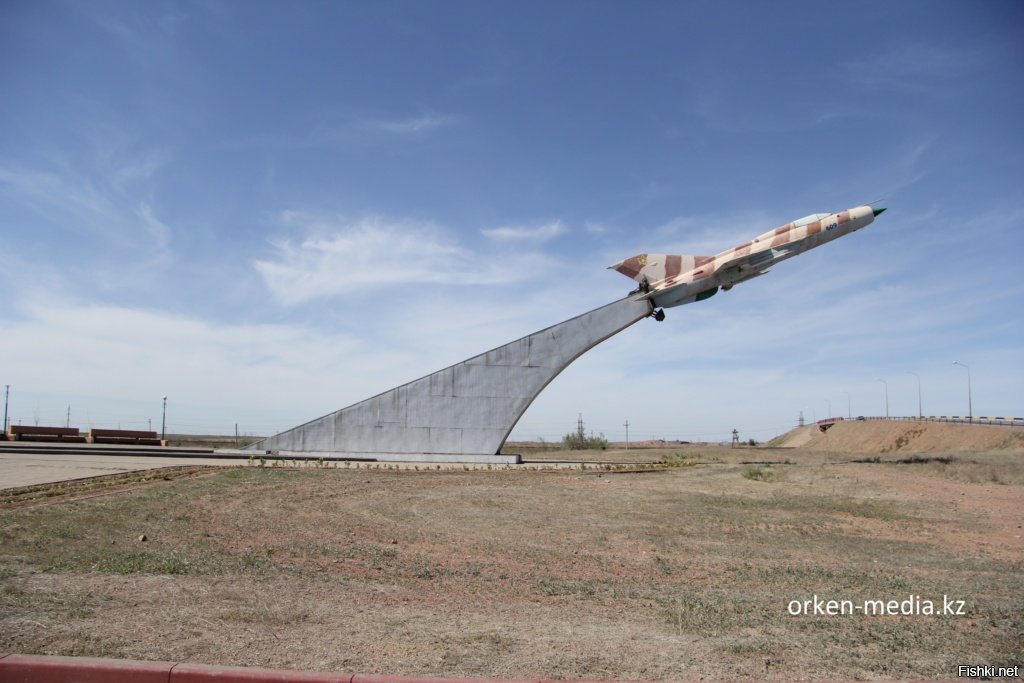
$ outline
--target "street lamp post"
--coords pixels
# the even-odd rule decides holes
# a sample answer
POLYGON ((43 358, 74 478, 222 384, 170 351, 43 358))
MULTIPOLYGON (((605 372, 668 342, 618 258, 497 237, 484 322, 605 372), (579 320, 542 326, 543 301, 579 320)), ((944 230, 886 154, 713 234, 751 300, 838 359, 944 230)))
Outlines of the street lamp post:
POLYGON ((163 413, 162 422, 161 439, 166 441, 166 413, 167 397, 166 395, 162 397, 163 403, 163 413))
POLYGON ((888 391, 887 382, 881 378, 876 380, 884 384, 885 406, 885 414, 887 420, 889 417, 889 410, 888 391))
POLYGON ((10 386, 5 384, 5 401, 4 412, 3 431, 5 434, 7 430, 8 414, 8 406, 9 392, 10 386))
POLYGON ((954 361, 953 365, 959 365, 967 370, 968 388, 968 416, 969 422, 973 422, 972 396, 971 383, 970 368, 966 365, 958 361, 954 361))
POLYGON ((831 404, 830 399, 826 399, 827 408, 828 412, 828 419, 832 419, 832 415, 831 404))
POLYGON ((922 419, 923 415, 921 396, 921 382, 919 374, 911 371, 907 371, 907 375, 908 374, 914 375, 917 379, 918 388, 919 410, 919 420, 922 419))
POLYGON ((848 414, 847 419, 852 419, 851 400, 851 394, 847 391, 842 391, 847 397, 848 403, 848 414))

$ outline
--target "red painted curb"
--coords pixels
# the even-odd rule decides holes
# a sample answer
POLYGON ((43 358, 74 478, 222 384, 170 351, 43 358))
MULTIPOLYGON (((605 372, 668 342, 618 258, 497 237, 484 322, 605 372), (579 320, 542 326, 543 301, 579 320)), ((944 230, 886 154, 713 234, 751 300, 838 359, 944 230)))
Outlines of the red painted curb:
POLYGON ((588 683, 584 681, 556 681, 529 679, 449 678, 391 675, 351 674, 332 672, 309 672, 239 667, 74 657, 0 654, 0 683, 262 683, 266 682, 289 683, 588 683))
POLYGON ((36 656, 12 654, 0 659, 0 683, 89 683, 93 682, 112 683, 168 683, 174 663, 168 662, 151 662, 90 658, 47 656, 36 656))
POLYGON ((257 668, 233 667, 191 664, 178 664, 170 671, 170 683, 206 683, 210 681, 221 683, 259 683, 269 681, 284 683, 352 683, 353 674, 325 672, 307 672, 284 670, 273 670, 257 668))
POLYGON ((106 659, 12 654, 0 656, 0 683, 262 683, 272 681, 278 683, 538 683, 537 679, 515 680, 472 678, 451 678, 296 671, 255 668, 106 659))
MULTIPOLYGON (((355 674, 352 683, 540 683, 535 679, 500 679, 478 678, 443 678, 408 676, 361 674, 355 674)), ((558 682, 562 683, 574 683, 572 682, 558 682)))

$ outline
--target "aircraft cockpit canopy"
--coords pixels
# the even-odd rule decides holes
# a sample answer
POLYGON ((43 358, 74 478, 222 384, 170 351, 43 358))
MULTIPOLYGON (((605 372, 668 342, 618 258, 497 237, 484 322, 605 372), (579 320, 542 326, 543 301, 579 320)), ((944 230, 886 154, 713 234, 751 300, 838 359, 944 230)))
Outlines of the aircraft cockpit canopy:
POLYGON ((827 213, 815 213, 817 214, 812 214, 799 219, 794 222, 794 227, 801 227, 811 223, 821 221, 831 215, 827 213))

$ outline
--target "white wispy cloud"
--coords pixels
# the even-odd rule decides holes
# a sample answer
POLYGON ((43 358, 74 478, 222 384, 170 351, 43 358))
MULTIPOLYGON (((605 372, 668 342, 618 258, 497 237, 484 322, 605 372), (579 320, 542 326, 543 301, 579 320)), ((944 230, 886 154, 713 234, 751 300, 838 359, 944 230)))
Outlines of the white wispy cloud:
POLYGON ((117 212, 110 199, 94 187, 89 178, 74 178, 51 171, 42 171, 11 164, 0 165, 0 189, 14 201, 30 206, 45 215, 59 214, 62 219, 69 214, 80 218, 79 224, 102 233, 108 232, 117 212))
MULTIPOLYGON (((13 312, 1 317, 0 354, 13 361, 3 381, 14 386, 12 407, 14 420, 30 418, 30 407, 17 401, 28 392, 35 394, 42 414, 52 413, 69 396, 90 397, 75 402, 75 417, 100 414, 103 397, 135 403, 164 394, 171 395, 175 422, 218 423, 220 431, 228 431, 233 420, 275 410, 281 413, 273 425, 279 427, 361 398, 367 388, 396 379, 389 369, 397 354, 384 355, 367 342, 344 334, 323 332, 300 324, 231 324, 158 310, 85 302, 49 294, 22 301, 13 312), (220 406, 220 412, 205 414, 202 406, 220 406), (287 401, 274 400, 279 395, 289 396, 287 401)), ((105 426, 134 419, 130 411, 111 415, 105 426)))
POLYGON ((284 304, 296 304, 315 299, 399 286, 434 285, 494 285, 511 283, 530 277, 548 262, 545 256, 534 253, 507 255, 476 253, 461 244, 447 231, 433 223, 409 221, 392 221, 374 216, 352 221, 335 218, 325 218, 287 211, 281 218, 285 225, 304 236, 272 242, 274 257, 255 261, 253 265, 276 300, 284 304))
MULTIPOLYGON (((178 6, 159 13, 137 12, 118 12, 99 5, 83 5, 70 7, 92 22, 105 34, 124 47, 131 59, 141 63, 149 63, 158 58, 173 55, 180 58, 187 57, 177 47, 182 28, 189 24, 189 16, 178 6)), ((201 8, 209 12, 210 8, 201 8)))
POLYGON ((124 151, 120 152, 106 151, 77 164, 66 158, 57 158, 46 168, 34 168, 0 159, 0 191, 10 202, 28 207, 51 222, 65 229, 85 233, 111 243, 160 250, 167 248, 172 231, 157 215, 148 199, 152 177, 168 162, 168 156, 161 150, 124 151))
POLYGON ((521 241, 526 242, 545 242, 567 232, 567 226, 562 221, 554 221, 535 226, 505 226, 480 230, 481 234, 496 241, 507 242, 521 241))
MULTIPOLYGON (((170 162, 170 156, 166 149, 145 149, 128 155, 127 157, 119 155, 111 162, 105 172, 112 187, 122 191, 129 191, 139 183, 150 180, 153 176, 170 162)), ((116 150, 106 153, 107 158, 116 154, 116 150)))
POLYGON ((937 87, 937 84, 960 79, 983 64, 987 57, 977 49, 961 48, 917 42, 909 42, 882 53, 867 56, 850 61, 843 68, 849 78, 854 82, 869 88, 893 88, 937 95, 950 95, 954 93, 937 87))
POLYGON ((759 234, 795 218, 781 220, 762 210, 738 210, 725 213, 677 216, 653 229, 653 238, 660 244, 668 244, 664 250, 668 253, 676 253, 712 255, 753 238, 759 234))
POLYGON ((911 147, 896 154, 892 160, 886 167, 885 172, 879 174, 885 183, 884 192, 893 193, 911 186, 926 178, 931 171, 931 164, 927 163, 927 157, 933 145, 933 140, 925 140, 912 145, 911 147))
POLYGON ((340 115, 333 113, 315 118, 306 131, 298 132, 260 134, 228 142, 229 146, 254 147, 276 149, 300 149, 326 147, 345 147, 380 143, 395 139, 412 139, 455 124, 462 120, 459 116, 432 113, 405 118, 389 118, 361 112, 347 112, 340 115))
POLYGON ((380 121, 372 123, 373 127, 386 132, 407 135, 424 133, 453 123, 457 120, 455 116, 442 115, 430 113, 417 117, 401 120, 380 121))
POLYGON ((705 80, 695 85, 689 96, 691 109, 707 130, 730 134, 768 134, 811 129, 829 121, 829 115, 834 111, 831 104, 816 94, 793 88, 789 92, 781 93, 768 90, 775 87, 775 83, 753 82, 742 88, 727 88, 720 85, 723 79, 719 74, 709 73, 705 80), (749 101, 764 98, 773 102, 771 109, 748 106, 749 101))
POLYGON ((155 216, 152 207, 146 202, 140 202, 136 208, 136 215, 141 219, 143 228, 150 234, 158 249, 162 250, 167 248, 169 244, 171 232, 169 228, 155 216))

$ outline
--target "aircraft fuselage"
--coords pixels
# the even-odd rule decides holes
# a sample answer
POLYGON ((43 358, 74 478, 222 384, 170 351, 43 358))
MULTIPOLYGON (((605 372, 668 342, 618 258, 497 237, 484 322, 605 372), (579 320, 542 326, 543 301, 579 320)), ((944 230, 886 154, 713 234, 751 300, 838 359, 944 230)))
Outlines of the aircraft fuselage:
POLYGON ((640 282, 640 288, 655 307, 668 308, 707 299, 721 289, 726 291, 736 284, 762 275, 777 263, 867 226, 884 210, 864 205, 832 214, 812 214, 764 233, 749 241, 722 252, 713 257, 658 254, 641 254, 619 262, 610 267, 640 282))

